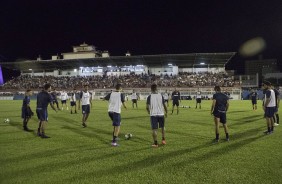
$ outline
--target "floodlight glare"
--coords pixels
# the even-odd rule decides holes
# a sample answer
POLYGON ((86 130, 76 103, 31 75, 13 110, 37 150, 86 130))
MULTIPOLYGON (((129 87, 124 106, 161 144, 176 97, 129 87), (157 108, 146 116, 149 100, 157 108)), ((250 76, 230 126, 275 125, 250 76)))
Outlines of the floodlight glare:
POLYGON ((200 63, 201 65, 205 65, 205 63, 203 62, 200 63))

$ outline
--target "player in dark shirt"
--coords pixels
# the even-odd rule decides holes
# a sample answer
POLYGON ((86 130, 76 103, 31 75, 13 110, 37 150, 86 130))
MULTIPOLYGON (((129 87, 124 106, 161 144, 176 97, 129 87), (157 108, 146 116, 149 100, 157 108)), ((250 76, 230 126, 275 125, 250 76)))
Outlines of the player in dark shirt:
POLYGON ((45 134, 45 129, 48 119, 48 115, 47 108, 49 104, 53 110, 57 112, 53 104, 52 103, 52 98, 50 94, 49 93, 51 90, 51 85, 49 84, 45 84, 43 90, 37 94, 37 103, 36 110, 37 116, 39 120, 38 136, 39 136, 42 138, 51 138, 45 134))
POLYGON ((216 135, 215 142, 218 142, 219 140, 219 122, 223 124, 224 129, 226 136, 226 140, 229 141, 229 136, 227 124, 226 117, 226 112, 228 111, 229 105, 229 99, 225 94, 221 93, 221 90, 219 86, 215 86, 214 89, 216 93, 213 96, 213 101, 211 109, 211 113, 214 117, 215 127, 215 133, 216 135))
POLYGON ((29 89, 27 90, 26 91, 25 96, 23 100, 22 109, 23 126, 24 131, 30 131, 30 129, 28 129, 27 125, 29 120, 33 114, 33 113, 30 107, 30 96, 32 95, 32 91, 29 89))
POLYGON ((280 100, 280 94, 278 88, 275 88, 274 86, 273 90, 275 94, 276 101, 275 102, 276 107, 275 108, 275 114, 273 118, 274 120, 274 126, 278 126, 279 124, 279 116, 278 112, 280 100))
POLYGON ((172 113, 170 114, 173 114, 174 110, 174 106, 178 107, 177 108, 177 114, 179 114, 179 102, 181 101, 180 97, 180 93, 175 87, 175 90, 173 91, 171 96, 172 100, 172 113))
POLYGON ((53 106, 55 103, 56 105, 58 110, 60 110, 59 105, 57 98, 58 93, 57 92, 54 88, 51 93, 52 101, 53 106))
POLYGON ((257 110, 257 96, 258 96, 257 92, 256 92, 253 90, 252 90, 249 96, 250 96, 250 98, 252 101, 253 110, 257 110))

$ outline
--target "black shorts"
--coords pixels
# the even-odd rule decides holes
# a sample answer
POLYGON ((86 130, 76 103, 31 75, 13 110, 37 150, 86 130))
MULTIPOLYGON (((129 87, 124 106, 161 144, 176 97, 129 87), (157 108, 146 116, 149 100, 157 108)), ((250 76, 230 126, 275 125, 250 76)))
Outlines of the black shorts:
POLYGON ((164 116, 150 116, 151 124, 151 128, 153 129, 164 128, 164 123, 165 121, 164 116))
POLYGON ((89 114, 90 112, 90 104, 86 105, 82 105, 82 114, 89 114))
POLYGON ((110 117, 112 121, 112 125, 115 126, 120 126, 121 124, 121 117, 120 113, 112 112, 108 112, 109 116, 110 117))
POLYGON ((196 98, 196 102, 199 103, 201 103, 201 98, 196 98))
POLYGON ((276 107, 266 107, 264 116, 268 118, 272 118, 273 117, 275 113, 276 107))
POLYGON ((21 116, 24 120, 26 118, 30 118, 32 115, 33 114, 30 108, 28 107, 26 108, 22 108, 22 115, 21 116))
POLYGON ((38 119, 38 120, 43 121, 48 121, 48 114, 47 109, 41 108, 37 108, 36 111, 38 119))
POLYGON ((219 118, 221 123, 224 124, 226 123, 226 112, 222 111, 217 111, 217 110, 213 112, 214 117, 219 118))
POLYGON ((176 104, 177 108, 179 105, 179 101, 173 101, 172 105, 173 104, 174 107, 176 104))
POLYGON ((252 100, 252 104, 254 105, 257 104, 257 100, 252 100))
POLYGON ((62 105, 63 104, 66 104, 66 100, 61 100, 62 105))
POLYGON ((75 101, 71 101, 70 104, 72 106, 76 106, 76 102, 75 101))
POLYGON ((137 103, 137 99, 132 99, 132 103, 137 103))
POLYGON ((168 100, 166 99, 163 101, 166 103, 168 103, 168 100))

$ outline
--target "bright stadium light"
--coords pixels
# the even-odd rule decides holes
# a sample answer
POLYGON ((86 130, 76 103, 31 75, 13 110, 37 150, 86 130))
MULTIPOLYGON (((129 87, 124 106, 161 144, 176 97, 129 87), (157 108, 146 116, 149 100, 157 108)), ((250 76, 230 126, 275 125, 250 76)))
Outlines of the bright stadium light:
POLYGON ((169 62, 168 66, 172 66, 171 62, 170 64, 169 62))
POLYGON ((205 65, 205 63, 203 62, 200 63, 201 65, 205 65))
POLYGON ((74 69, 74 72, 77 72, 77 69, 74 69))
POLYGON ((31 71, 32 71, 32 69, 28 69, 31 71))
POLYGON ((106 67, 110 67, 109 68, 113 66, 109 65, 106 67))

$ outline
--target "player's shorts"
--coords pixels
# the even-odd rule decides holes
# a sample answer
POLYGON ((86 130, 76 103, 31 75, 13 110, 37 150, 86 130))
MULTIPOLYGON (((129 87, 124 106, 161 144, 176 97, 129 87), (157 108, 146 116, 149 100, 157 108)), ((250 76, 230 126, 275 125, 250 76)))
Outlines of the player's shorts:
POLYGON ((196 98, 196 102, 199 103, 201 103, 201 98, 196 98))
POLYGON ((275 109, 275 113, 278 113, 278 107, 276 105, 275 109))
POLYGON ((22 111, 22 115, 21 116, 23 119, 30 118, 32 115, 33 114, 30 108, 28 107, 29 108, 24 108, 23 106, 22 111))
POLYGON ((264 116, 268 118, 272 118, 273 117, 275 113, 276 107, 266 107, 264 116))
POLYGON ((150 116, 151 124, 151 128, 154 129, 163 128, 164 126, 164 116, 150 116))
POLYGON ((252 100, 252 104, 255 105, 257 104, 257 100, 252 100))
POLYGON ((82 114, 89 114, 90 112, 90 104, 86 105, 82 105, 82 114))
POLYGON ((132 103, 137 103, 137 99, 132 99, 132 103))
POLYGON ((168 103, 168 100, 166 99, 163 101, 166 103, 168 103))
POLYGON ((120 113, 112 112, 108 112, 109 116, 110 117, 112 121, 112 125, 115 126, 120 126, 121 124, 121 117, 120 113))
POLYGON ((56 99, 52 101, 53 103, 54 105, 54 103, 58 104, 58 103, 57 99, 56 99))
POLYGON ((177 108, 179 105, 179 101, 173 101, 172 105, 173 104, 174 107, 176 104, 177 108))
POLYGON ((219 118, 221 123, 224 124, 226 123, 226 111, 221 111, 215 110, 213 113, 214 117, 219 118))
POLYGON ((46 109, 44 108, 37 108, 36 111, 36 115, 37 113, 38 120, 43 121, 48 121, 48 116, 47 107, 46 109))
POLYGON ((61 100, 62 105, 63 104, 66 104, 66 100, 61 100))
POLYGON ((76 106, 76 102, 75 101, 71 101, 70 104, 72 106, 76 106))

